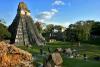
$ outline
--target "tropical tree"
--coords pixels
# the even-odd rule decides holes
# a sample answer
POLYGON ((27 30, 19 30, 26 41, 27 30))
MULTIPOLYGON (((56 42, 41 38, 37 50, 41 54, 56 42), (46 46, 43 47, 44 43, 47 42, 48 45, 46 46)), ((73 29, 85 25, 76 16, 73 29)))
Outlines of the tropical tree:
POLYGON ((41 26, 42 23, 37 21, 35 24, 35 25, 40 33, 42 32, 42 24, 41 26))
POLYGON ((0 23, 0 41, 4 39, 6 39, 10 38, 11 34, 9 33, 7 28, 4 24, 0 23))
POLYGON ((92 26, 93 22, 92 24, 93 21, 79 21, 74 24, 70 24, 67 30, 67 39, 71 41, 72 42, 76 42, 74 41, 78 42, 79 46, 80 45, 80 41, 86 41, 90 39, 90 37, 92 26))
POLYGON ((91 31, 91 35, 98 36, 100 36, 100 22, 96 21, 98 22, 93 22, 92 28, 91 31))
POLYGON ((52 24, 48 24, 50 25, 47 25, 45 29, 43 31, 43 33, 42 33, 46 40, 48 41, 53 37, 54 33, 54 25, 52 24))
POLYGON ((62 32, 62 28, 64 28, 60 25, 56 25, 55 24, 54 29, 60 32, 62 32))
POLYGON ((81 40, 89 40, 92 27, 92 21, 78 21, 77 23, 76 21, 75 28, 77 31, 78 38, 81 40))

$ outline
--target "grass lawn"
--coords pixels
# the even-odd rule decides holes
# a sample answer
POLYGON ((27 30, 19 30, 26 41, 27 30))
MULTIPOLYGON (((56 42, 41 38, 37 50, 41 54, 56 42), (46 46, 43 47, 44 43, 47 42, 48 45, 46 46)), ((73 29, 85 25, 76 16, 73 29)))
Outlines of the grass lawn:
POLYGON ((72 59, 64 58, 64 60, 63 67, 100 67, 100 62, 94 61, 87 61, 76 59, 72 59))
POLYGON ((40 48, 43 48, 44 52, 47 53, 48 53, 48 46, 52 52, 57 48, 70 48, 68 47, 72 48, 77 49, 82 56, 85 52, 89 58, 89 60, 87 61, 82 60, 84 59, 70 59, 62 55, 64 63, 63 61, 63 67, 100 67, 100 61, 95 61, 90 58, 92 58, 96 55, 100 56, 100 46, 95 45, 91 44, 88 44, 82 43, 80 47, 78 47, 74 45, 72 46, 70 42, 55 42, 53 43, 46 43, 48 44, 44 47, 39 47, 35 45, 34 45, 30 48, 25 47, 27 46, 17 46, 20 48, 29 52, 33 55, 33 57, 37 58, 36 61, 36 62, 41 63, 43 62, 43 56, 40 55, 40 48))

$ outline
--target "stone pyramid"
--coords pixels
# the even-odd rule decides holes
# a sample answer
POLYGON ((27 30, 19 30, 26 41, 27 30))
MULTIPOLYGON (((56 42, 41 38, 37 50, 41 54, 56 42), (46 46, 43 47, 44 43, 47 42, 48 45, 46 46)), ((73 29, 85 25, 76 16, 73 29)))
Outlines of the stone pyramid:
POLYGON ((9 31, 11 32, 11 38, 10 43, 14 44, 13 43, 20 45, 33 45, 31 44, 36 43, 38 45, 44 45, 45 41, 45 40, 41 34, 39 32, 36 26, 35 25, 33 20, 31 16, 29 15, 31 14, 26 5, 24 2, 20 2, 18 6, 17 13, 15 18, 12 23, 9 27, 9 31))

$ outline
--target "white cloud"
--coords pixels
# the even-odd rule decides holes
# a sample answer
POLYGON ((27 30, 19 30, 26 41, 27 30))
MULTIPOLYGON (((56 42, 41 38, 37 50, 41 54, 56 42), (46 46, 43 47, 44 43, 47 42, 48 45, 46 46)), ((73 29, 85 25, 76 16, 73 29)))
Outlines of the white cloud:
POLYGON ((58 10, 56 9, 52 9, 49 11, 45 11, 40 13, 40 14, 36 16, 36 19, 42 21, 43 23, 43 21, 51 19, 57 12, 58 14, 58 10))
POLYGON ((67 22, 69 21, 63 22, 57 22, 51 21, 47 21, 46 24, 49 24, 60 25, 64 27, 67 27, 71 24, 73 24, 73 22, 67 22))
POLYGON ((59 11, 56 9, 51 9, 51 11, 57 13, 59 11))
MULTIPOLYGON (((45 11, 41 12, 37 15, 35 17, 35 21, 37 21, 44 22, 50 20, 53 16, 54 18, 55 14, 57 14, 59 12, 58 9, 52 9, 49 11, 45 11)), ((61 0, 54 0, 54 2, 52 4, 54 7, 55 5, 60 6, 61 4, 61 6, 66 4, 61 0)), ((68 5, 70 5, 69 2, 68 5)))
POLYGON ((53 4, 54 5, 65 5, 65 3, 63 1, 59 0, 55 0, 53 4))
POLYGON ((34 22, 40 21, 38 22, 44 22, 44 19, 40 19, 34 18, 34 22))

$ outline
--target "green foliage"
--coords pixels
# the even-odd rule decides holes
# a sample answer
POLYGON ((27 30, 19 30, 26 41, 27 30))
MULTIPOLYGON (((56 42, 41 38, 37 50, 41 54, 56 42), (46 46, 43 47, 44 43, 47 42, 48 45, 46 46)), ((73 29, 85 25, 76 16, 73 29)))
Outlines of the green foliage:
POLYGON ((40 33, 42 32, 42 27, 40 22, 36 22, 35 25, 40 33))
POLYGON ((42 33, 46 40, 49 41, 50 38, 52 37, 54 29, 54 25, 52 24, 50 24, 46 26, 46 30, 45 28, 43 33, 42 33))
POLYGON ((78 37, 80 40, 89 40, 90 36, 90 34, 92 27, 92 21, 80 21, 75 24, 77 26, 75 27, 77 31, 78 37))
POLYGON ((91 35, 95 35, 100 36, 100 22, 94 22, 92 27, 91 34, 91 35))
POLYGON ((55 29, 59 31, 60 32, 61 32, 63 27, 60 25, 55 25, 55 29))
POLYGON ((79 21, 74 24, 69 25, 69 27, 70 31, 69 29, 70 33, 68 31, 68 34, 70 34, 69 38, 72 39, 73 39, 73 38, 77 40, 86 41, 90 39, 91 32, 93 23, 95 21, 79 21), (72 35, 72 33, 73 33, 73 34, 72 35), (72 36, 74 37, 71 37, 72 36))
POLYGON ((46 39, 48 41, 51 39, 59 40, 60 41, 64 41, 64 32, 63 34, 62 30, 64 27, 60 25, 56 25, 50 24, 46 26, 46 29, 44 29, 43 35, 46 39))
POLYGON ((28 10, 26 4, 24 2, 20 2, 18 6, 18 9, 21 9, 28 10))
POLYGON ((73 42, 77 41, 75 42, 86 41, 95 40, 93 41, 99 40, 100 42, 100 22, 98 21, 90 20, 86 20, 88 21, 78 21, 74 24, 70 24, 68 28, 65 28, 67 29, 63 32, 62 33, 62 28, 64 28, 60 25, 55 25, 51 24, 47 25, 45 29, 43 31, 43 33, 42 33, 46 40, 49 41, 50 39, 54 39, 60 41, 67 41, 65 40, 73 42))
POLYGON ((9 33, 7 28, 4 24, 0 23, 0 40, 6 39, 10 38, 11 34, 9 33))

